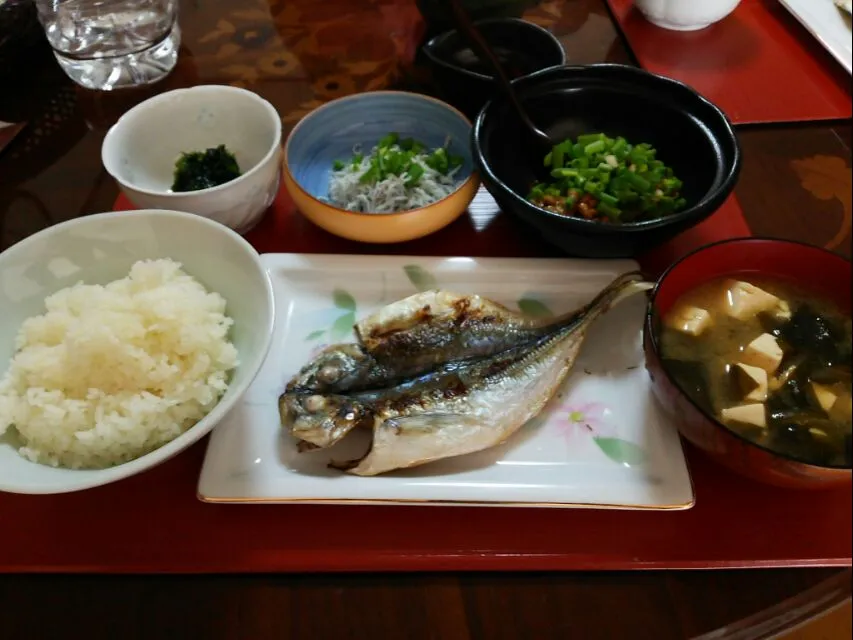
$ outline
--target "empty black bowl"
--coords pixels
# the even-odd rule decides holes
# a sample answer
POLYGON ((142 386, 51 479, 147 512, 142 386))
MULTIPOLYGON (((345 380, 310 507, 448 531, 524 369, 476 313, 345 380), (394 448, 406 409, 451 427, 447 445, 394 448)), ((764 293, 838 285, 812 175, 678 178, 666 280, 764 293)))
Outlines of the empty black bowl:
POLYGON ((741 150, 733 127, 721 110, 683 83, 624 65, 601 64, 550 68, 513 81, 535 123, 556 139, 574 138, 581 134, 602 132, 611 137, 622 136, 633 144, 648 143, 658 149, 658 158, 671 167, 684 184, 683 193, 688 205, 676 214, 659 219, 618 225, 565 216, 536 207, 525 199, 535 181, 549 178, 540 153, 503 95, 496 98, 482 109, 472 130, 473 157, 485 186, 502 208, 537 228, 548 242, 575 256, 604 258, 633 257, 668 240, 712 215, 733 190, 741 168, 741 150))
MULTIPOLYGON (((444 98, 473 119, 487 101, 496 95, 497 85, 487 67, 481 64, 462 34, 456 30, 449 30, 429 40, 423 47, 423 54, 429 65, 435 82, 444 98)), ((565 64, 565 53, 561 44, 550 32, 525 20, 513 18, 500 18, 476 21, 476 25, 503 65, 505 72, 513 79, 553 66, 565 64)))

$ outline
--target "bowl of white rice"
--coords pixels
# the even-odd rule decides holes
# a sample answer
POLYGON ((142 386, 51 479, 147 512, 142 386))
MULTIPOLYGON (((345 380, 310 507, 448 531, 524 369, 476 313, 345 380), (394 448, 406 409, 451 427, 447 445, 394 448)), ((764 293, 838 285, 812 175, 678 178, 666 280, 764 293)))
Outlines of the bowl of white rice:
POLYGON ((347 96, 327 103, 308 114, 291 131, 284 148, 284 183, 298 210, 312 222, 331 233, 355 241, 373 243, 395 243, 413 240, 435 232, 449 225, 465 213, 480 184, 473 162, 470 146, 471 123, 461 112, 440 100, 421 94, 397 91, 376 91, 347 96))
POLYGON ((243 238, 225 226, 192 214, 154 210, 92 215, 51 227, 0 253, 0 491, 40 494, 69 492, 107 484, 146 470, 172 457, 205 436, 242 397, 266 358, 272 335, 274 308, 271 284, 255 250, 243 238))

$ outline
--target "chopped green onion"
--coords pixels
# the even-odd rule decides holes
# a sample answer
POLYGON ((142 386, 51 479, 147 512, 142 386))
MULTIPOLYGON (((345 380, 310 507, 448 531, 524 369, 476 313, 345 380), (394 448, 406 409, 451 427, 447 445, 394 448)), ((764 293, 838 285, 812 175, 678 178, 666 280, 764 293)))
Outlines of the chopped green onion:
POLYGON ((616 197, 608 193, 601 193, 600 196, 601 202, 616 206, 619 204, 619 199, 616 197))
POLYGON ((544 158, 543 164, 549 170, 553 183, 538 183, 531 189, 529 199, 535 203, 546 196, 562 199, 565 215, 574 215, 579 198, 585 193, 590 199, 594 217, 605 217, 609 221, 628 222, 639 219, 649 219, 671 214, 685 207, 687 203, 680 193, 684 185, 674 174, 672 169, 656 158, 657 150, 647 143, 632 145, 623 137, 611 138, 601 133, 580 135, 576 140, 566 140, 554 146, 544 158))
POLYGON ((411 164, 408 169, 407 172, 408 177, 405 183, 405 186, 410 187, 416 185, 419 180, 424 174, 424 169, 420 165, 416 164, 411 164))
POLYGON ((598 211, 607 215, 613 218, 619 218, 622 212, 619 208, 612 205, 603 200, 598 203, 598 211))
POLYGON ((598 141, 603 141, 605 138, 604 134, 590 134, 580 135, 577 140, 577 143, 584 147, 588 146, 588 145, 598 141))
MULTIPOLYGON (((398 133, 392 132, 382 137, 368 156, 362 153, 354 153, 349 161, 334 160, 332 166, 335 171, 345 170, 360 171, 366 165, 365 170, 360 173, 358 180, 363 184, 379 183, 391 176, 401 177, 406 187, 413 187, 419 184, 425 173, 425 165, 445 176, 449 176, 451 172, 464 164, 464 157, 449 153, 446 148, 440 147, 425 155, 426 146, 416 139, 409 137, 401 139, 398 133)), ((543 189, 532 189, 530 195, 540 194, 543 189)))
POLYGON ((652 185, 646 180, 636 173, 632 172, 628 172, 624 176, 626 180, 633 186, 637 188, 641 193, 648 193, 651 189, 652 185))
POLYGON ((557 169, 561 169, 564 164, 564 158, 565 154, 563 149, 560 145, 553 147, 552 154, 552 161, 551 165, 557 169))
POLYGON ((666 191, 679 191, 683 186, 683 182, 676 178, 665 178, 662 182, 663 189, 666 191))
POLYGON ((530 200, 541 199, 545 194, 544 186, 540 183, 533 186, 527 199, 530 200))
POLYGON ((605 143, 602 139, 589 144, 584 147, 584 153, 588 156, 590 156, 605 150, 605 143))
POLYGON ((392 132, 380 139, 377 146, 381 149, 389 148, 397 143, 399 139, 399 135, 392 132))
POLYGON ((579 171, 574 169, 568 168, 559 168, 551 171, 551 176, 557 178, 570 178, 579 176, 579 171))

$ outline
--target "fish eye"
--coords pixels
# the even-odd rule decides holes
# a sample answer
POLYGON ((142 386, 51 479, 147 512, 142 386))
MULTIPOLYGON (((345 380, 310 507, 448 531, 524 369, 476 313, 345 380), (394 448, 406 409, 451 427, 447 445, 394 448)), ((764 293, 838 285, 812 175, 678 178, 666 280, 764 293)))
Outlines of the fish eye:
POLYGON ((335 365, 326 365, 321 367, 317 374, 319 379, 323 382, 329 383, 337 381, 340 375, 340 368, 335 365))
POLYGON ((305 409, 309 412, 314 413, 318 412, 325 408, 326 404, 326 400, 323 396, 319 395, 313 395, 305 398, 303 405, 305 409))

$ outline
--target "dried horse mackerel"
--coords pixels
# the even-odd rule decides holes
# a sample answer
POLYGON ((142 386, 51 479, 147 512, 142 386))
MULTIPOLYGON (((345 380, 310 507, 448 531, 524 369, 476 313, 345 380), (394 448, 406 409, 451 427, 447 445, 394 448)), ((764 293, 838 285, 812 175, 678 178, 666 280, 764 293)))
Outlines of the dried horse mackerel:
POLYGON ((341 439, 360 422, 370 421, 352 408, 334 413, 327 412, 321 395, 336 394, 350 395, 355 392, 390 388, 415 377, 457 368, 475 359, 494 355, 552 334, 559 327, 576 321, 575 311, 554 322, 544 322, 521 315, 489 300, 473 295, 466 296, 442 291, 429 291, 408 297, 385 307, 354 326, 360 343, 331 346, 318 355, 291 380, 281 401, 283 412, 290 416, 290 432, 304 443, 304 448, 328 447, 341 439))
POLYGON ((549 324, 536 323, 483 298, 440 292, 416 295, 391 305, 355 327, 362 343, 331 347, 296 375, 278 401, 283 427, 309 448, 329 447, 358 426, 373 429, 371 449, 359 460, 333 465, 355 475, 370 476, 486 449, 502 443, 543 409, 571 369, 590 324, 617 302, 653 286, 635 272, 618 277, 585 306, 549 324), (425 295, 439 305, 425 309, 422 303, 425 295))
POLYGON ((411 296, 386 306, 354 326, 358 343, 334 345, 326 349, 301 370, 288 384, 286 391, 309 391, 325 393, 343 393, 385 387, 413 376, 429 372, 445 364, 492 355, 518 345, 528 343, 553 331, 555 324, 523 316, 480 296, 433 290, 411 296))

